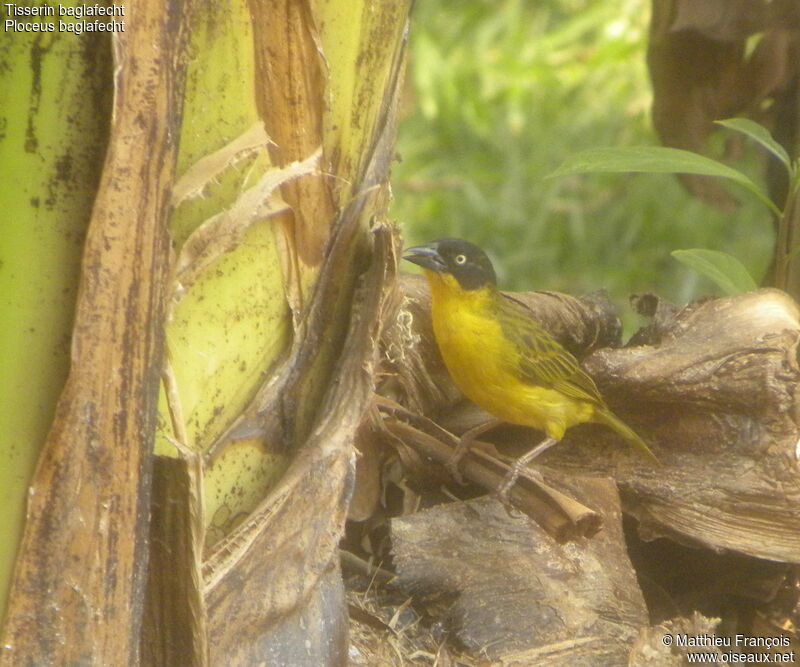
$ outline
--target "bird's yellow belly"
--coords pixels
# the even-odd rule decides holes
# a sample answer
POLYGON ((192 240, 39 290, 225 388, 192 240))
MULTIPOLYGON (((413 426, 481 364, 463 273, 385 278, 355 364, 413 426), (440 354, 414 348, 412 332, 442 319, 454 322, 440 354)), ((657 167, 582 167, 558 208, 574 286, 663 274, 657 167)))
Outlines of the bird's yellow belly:
POLYGON ((519 379, 517 366, 518 352, 503 334, 500 324, 494 319, 475 312, 480 309, 459 307, 455 305, 433 307, 434 330, 443 359, 456 386, 471 400, 498 419, 543 430, 550 437, 560 441, 565 430, 577 424, 591 420, 595 407, 590 403, 567 397, 557 391, 527 383, 519 379))

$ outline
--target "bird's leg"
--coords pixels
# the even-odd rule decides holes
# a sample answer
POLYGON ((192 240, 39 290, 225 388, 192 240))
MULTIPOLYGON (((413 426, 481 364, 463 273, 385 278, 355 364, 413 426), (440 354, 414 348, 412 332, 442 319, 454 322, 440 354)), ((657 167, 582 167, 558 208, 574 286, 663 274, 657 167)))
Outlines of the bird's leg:
POLYGON ((491 419, 466 431, 461 437, 451 457, 445 464, 446 469, 459 483, 463 483, 463 479, 459 470, 459 465, 464 456, 466 455, 478 436, 504 422, 498 419, 491 419))
POLYGON ((553 438, 547 437, 540 443, 525 454, 514 461, 513 465, 495 494, 504 504, 508 504, 508 496, 511 489, 519 477, 525 467, 533 460, 554 445, 559 442, 553 438))

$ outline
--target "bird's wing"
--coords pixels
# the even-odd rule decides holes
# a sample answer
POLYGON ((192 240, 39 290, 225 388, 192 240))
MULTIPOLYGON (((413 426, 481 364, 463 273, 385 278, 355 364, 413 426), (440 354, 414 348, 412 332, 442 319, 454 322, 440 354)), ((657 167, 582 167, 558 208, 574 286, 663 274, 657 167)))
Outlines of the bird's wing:
POLYGON ((522 380, 531 384, 556 390, 569 397, 594 403, 604 404, 598 390, 593 380, 580 366, 575 358, 543 328, 535 320, 531 311, 523 304, 515 299, 506 297, 498 302, 496 314, 504 333, 513 344, 518 353, 516 368, 522 380))

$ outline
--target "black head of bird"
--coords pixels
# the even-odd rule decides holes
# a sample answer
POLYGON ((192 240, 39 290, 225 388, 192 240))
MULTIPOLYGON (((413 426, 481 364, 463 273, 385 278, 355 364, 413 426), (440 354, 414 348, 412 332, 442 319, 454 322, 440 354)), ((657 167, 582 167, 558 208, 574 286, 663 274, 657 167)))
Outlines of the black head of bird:
POLYGON ((416 264, 428 271, 440 274, 448 274, 453 276, 463 290, 471 290, 483 288, 488 285, 495 286, 497 281, 495 271, 489 258, 481 248, 465 240, 453 238, 444 238, 428 244, 409 248, 405 252, 404 259, 416 264))

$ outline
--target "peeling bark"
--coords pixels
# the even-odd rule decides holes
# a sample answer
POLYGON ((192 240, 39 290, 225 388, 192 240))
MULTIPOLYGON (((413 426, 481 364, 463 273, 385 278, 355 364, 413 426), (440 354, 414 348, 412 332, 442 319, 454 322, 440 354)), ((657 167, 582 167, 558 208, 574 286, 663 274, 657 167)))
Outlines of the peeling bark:
MULTIPOLYGON (((797 304, 783 292, 768 289, 704 302, 677 309, 648 296, 636 302, 654 317, 651 324, 634 337, 629 347, 597 349, 583 361, 613 410, 650 443, 665 466, 655 470, 632 454, 612 431, 591 424, 570 429, 563 442, 537 460, 537 467, 552 466, 564 471, 593 470, 614 476, 620 486, 626 511, 636 514, 649 537, 661 535, 784 562, 800 562, 800 515, 795 511, 800 499, 796 452, 800 431, 797 385, 800 378, 797 356, 800 327, 797 304)), ((390 362, 400 378, 385 385, 391 396, 429 414, 457 435, 488 416, 460 399, 447 377, 430 332, 429 315, 423 306, 407 306, 414 313, 410 324, 404 324, 404 339, 413 343, 403 356, 393 352, 390 362)), ((572 326, 577 301, 568 302, 567 308, 547 309, 527 297, 533 310, 558 338, 565 339, 559 326, 572 326)), ((491 439, 501 452, 519 451, 534 444, 535 430, 516 428, 497 431, 491 439)), ((419 284, 404 282, 412 285, 406 297, 421 304, 419 284)), ((596 336, 578 335, 577 340, 594 340, 596 336)), ((391 337, 387 349, 399 344, 391 337)))
POLYGON ((173 129, 180 125, 183 68, 179 56, 184 45, 184 21, 190 1, 171 7, 157 0, 143 0, 130 8, 126 32, 115 34, 117 66, 114 107, 109 147, 87 235, 73 337, 70 373, 31 485, 25 530, 18 557, 2 644, 2 664, 133 664, 137 662, 146 576, 152 455, 163 344, 163 320, 170 251, 166 224, 176 152, 173 129))

